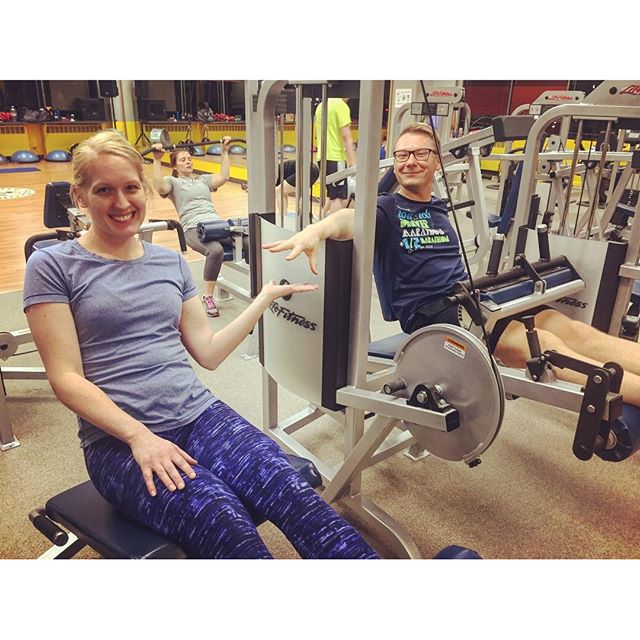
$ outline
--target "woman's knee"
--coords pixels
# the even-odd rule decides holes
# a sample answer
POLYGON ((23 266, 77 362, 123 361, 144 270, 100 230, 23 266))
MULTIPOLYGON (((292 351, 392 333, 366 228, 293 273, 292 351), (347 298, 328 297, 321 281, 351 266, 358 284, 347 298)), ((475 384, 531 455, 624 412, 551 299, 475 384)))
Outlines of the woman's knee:
POLYGON ((204 279, 207 281, 217 281, 223 261, 224 255, 224 247, 218 242, 211 242, 206 244, 206 257, 204 271, 204 279))
POLYGON ((205 255, 209 258, 214 259, 222 261, 224 254, 224 249, 221 243, 216 241, 212 241, 204 244, 205 251, 205 255))

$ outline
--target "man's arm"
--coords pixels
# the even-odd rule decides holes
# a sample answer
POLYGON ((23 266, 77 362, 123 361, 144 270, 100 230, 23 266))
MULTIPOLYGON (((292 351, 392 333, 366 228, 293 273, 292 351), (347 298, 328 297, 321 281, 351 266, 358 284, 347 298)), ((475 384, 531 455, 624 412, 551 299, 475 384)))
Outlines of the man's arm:
POLYGON ((352 136, 351 131, 350 125, 346 125, 340 129, 340 133, 347 158, 347 162, 348 166, 354 166, 357 164, 355 148, 352 136))
POLYGON ((290 250, 290 254, 286 258, 287 262, 294 259, 301 253, 305 253, 308 257, 311 270, 314 274, 318 275, 317 264, 317 247, 320 242, 326 239, 347 240, 352 239, 354 234, 354 209, 341 209, 318 222, 310 225, 287 240, 264 244, 262 249, 267 249, 274 253, 290 250))

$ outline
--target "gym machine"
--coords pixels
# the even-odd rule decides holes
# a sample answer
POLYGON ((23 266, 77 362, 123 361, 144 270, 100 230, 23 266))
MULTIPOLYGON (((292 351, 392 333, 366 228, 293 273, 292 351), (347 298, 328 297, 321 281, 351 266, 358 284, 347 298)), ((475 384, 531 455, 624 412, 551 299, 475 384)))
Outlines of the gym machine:
POLYGON ((621 134, 617 138, 625 140, 628 132, 640 129, 640 98, 637 89, 640 84, 634 81, 605 81, 581 102, 556 106, 538 115, 529 132, 522 160, 522 177, 513 220, 506 236, 503 261, 504 266, 512 266, 516 255, 527 250, 535 241, 535 228, 540 221, 551 229, 549 239, 552 252, 568 256, 589 284, 581 294, 559 301, 553 305, 566 314, 614 335, 618 334, 628 307, 634 282, 640 277, 638 258, 640 251, 640 225, 624 226, 624 235, 612 223, 615 215, 622 213, 620 205, 630 181, 637 173, 640 163, 637 151, 616 151, 609 153, 606 144, 599 150, 580 150, 584 132, 594 120, 599 128, 606 127, 605 141, 614 128, 621 134), (552 197, 543 211, 536 190, 541 164, 547 160, 571 159, 571 164, 565 172, 567 184, 562 198, 552 197), (578 164, 595 162, 597 174, 591 191, 586 220, 575 211, 574 232, 570 223, 570 196, 578 164), (548 127, 566 118, 578 124, 573 152, 541 152, 543 137, 548 127), (596 221, 599 186, 606 160, 625 165, 608 199, 600 223, 596 221))
MULTIPOLYGON (((486 351, 473 335, 460 331, 451 342, 464 345, 470 359, 481 361, 477 382, 496 393, 475 394, 488 404, 473 412, 484 417, 474 429, 470 423, 471 413, 460 415, 461 405, 474 406, 469 387, 463 391, 469 401, 444 411, 428 409, 418 397, 416 405, 392 395, 378 393, 384 377, 375 374, 368 380, 368 338, 374 226, 367 219, 376 206, 383 82, 364 82, 360 84, 359 151, 360 162, 356 171, 357 239, 366 238, 362 243, 355 242, 352 256, 348 243, 326 243, 326 250, 340 253, 326 258, 321 250, 319 267, 321 275, 310 279, 320 285, 318 291, 278 303, 265 313, 259 325, 260 358, 263 365, 263 427, 278 442, 295 453, 304 449, 293 436, 293 432, 327 414, 342 424, 345 432, 345 464, 338 471, 308 451, 303 454, 316 464, 326 487, 324 495, 330 501, 339 498, 368 522, 369 526, 388 541, 397 557, 421 557, 407 529, 361 493, 361 470, 425 440, 450 437, 456 443, 442 447, 442 455, 473 464, 493 440, 502 420, 503 396, 486 351), (299 414, 281 422, 278 415, 278 383, 309 401, 310 406, 299 414), (375 402, 376 418, 365 434, 363 405, 370 406, 375 402), (294 357, 283 358, 283 352, 294 357)), ((273 190, 266 177, 273 175, 273 110, 277 96, 286 82, 249 83, 246 93, 249 134, 253 143, 249 150, 249 211, 256 214, 275 211, 273 190)), ((291 232, 271 224, 265 215, 250 215, 252 260, 256 270, 251 289, 257 290, 268 278, 291 281, 309 280, 308 266, 302 261, 287 262, 282 254, 268 254, 257 250, 262 243, 284 237, 291 232)), ((452 352, 441 349, 445 357, 452 352)), ((412 377, 408 368, 404 376, 412 377)))
MULTIPOLYGON (((315 462, 326 488, 323 495, 328 501, 341 500, 392 546, 397 557, 420 557, 420 552, 404 526, 364 495, 362 471, 403 450, 422 451, 474 467, 499 433, 504 411, 505 395, 524 396, 579 413, 573 454, 587 460, 595 452, 612 451, 619 443, 613 428, 624 414, 619 389, 622 374, 613 362, 597 370, 535 347, 535 328, 528 319, 532 349, 530 366, 524 372, 498 367, 485 346, 473 333, 448 325, 433 325, 401 338, 387 369, 371 367, 368 334, 378 172, 378 140, 381 121, 382 82, 360 83, 359 164, 356 170, 355 235, 352 243, 327 241, 318 251, 318 276, 311 277, 305 259, 287 262, 283 254, 260 252, 261 243, 284 239, 292 233, 272 224, 274 204, 271 188, 252 178, 249 190, 253 272, 251 290, 256 291, 269 279, 292 281, 306 280, 319 285, 318 291, 272 304, 259 324, 260 361, 263 366, 263 428, 284 447, 315 462), (294 434, 323 415, 333 417, 344 429, 343 461, 335 468, 306 449, 294 434), (308 401, 309 407, 282 421, 278 414, 278 384, 308 401), (548 362, 581 370, 593 381, 585 388, 551 379, 548 362), (365 430, 365 413, 374 420, 365 430)), ((557 296, 572 295, 584 288, 584 282, 566 258, 547 259, 545 240, 540 240, 541 260, 531 263, 521 256, 506 278, 501 273, 480 283, 486 290, 495 289, 493 298, 486 298, 484 307, 494 314, 492 321, 536 306, 557 296), (515 297, 502 298, 506 289, 517 289, 515 297)), ((267 163, 273 159, 270 108, 282 85, 277 82, 248 86, 247 95, 252 144, 249 161, 254 179, 264 164, 263 176, 273 173, 267 163)), ((622 457, 634 452, 640 440, 633 432, 631 444, 622 457)))

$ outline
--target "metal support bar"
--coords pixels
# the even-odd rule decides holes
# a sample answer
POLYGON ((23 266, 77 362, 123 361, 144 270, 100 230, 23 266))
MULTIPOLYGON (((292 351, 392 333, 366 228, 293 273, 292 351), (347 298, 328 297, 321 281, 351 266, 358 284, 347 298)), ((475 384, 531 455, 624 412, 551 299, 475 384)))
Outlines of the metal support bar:
POLYGON ((441 412, 431 410, 415 406, 408 405, 405 398, 397 397, 350 386, 339 389, 336 393, 336 398, 338 402, 349 407, 368 411, 397 420, 403 420, 445 432, 447 431, 447 417, 456 413, 454 409, 441 412))
POLYGON ((343 463, 323 493, 323 497, 329 504, 341 498, 349 489, 351 481, 358 476, 364 468, 368 467, 369 458, 386 438, 394 427, 395 419, 378 416, 357 443, 343 463))
MULTIPOLYGON (((528 378, 524 370, 499 367, 499 371, 503 382, 505 393, 527 398, 560 408, 579 413, 583 402, 584 394, 580 385, 557 380, 552 383, 546 382, 535 382, 528 378)), ((608 401, 614 401, 618 394, 608 393, 607 401, 602 419, 609 420, 608 401)))
POLYGON ((0 451, 5 451, 19 446, 20 444, 13 432, 8 408, 7 399, 0 379, 0 407, 0 451))

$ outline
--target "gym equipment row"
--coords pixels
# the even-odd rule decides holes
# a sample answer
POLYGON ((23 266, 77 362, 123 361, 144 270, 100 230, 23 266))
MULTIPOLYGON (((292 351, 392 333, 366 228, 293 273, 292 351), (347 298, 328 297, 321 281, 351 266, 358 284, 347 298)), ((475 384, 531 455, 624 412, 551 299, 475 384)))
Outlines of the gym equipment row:
MULTIPOLYGON (((524 152, 521 156, 521 181, 512 220, 508 219, 502 229, 506 236, 501 266, 511 266, 516 256, 534 241, 527 229, 533 229, 540 222, 552 231, 549 237, 552 252, 569 256, 588 284, 582 295, 559 301, 555 306, 571 317, 581 320, 615 336, 620 334, 635 282, 640 276, 640 270, 637 265, 640 252, 640 226, 631 224, 638 207, 637 198, 633 207, 623 203, 630 200, 629 187, 637 176, 640 165, 640 151, 610 151, 606 143, 598 150, 580 150, 583 133, 595 122, 598 128, 606 127, 604 141, 615 128, 618 132, 619 149, 632 131, 640 130, 640 99, 628 88, 635 86, 634 81, 606 81, 580 102, 556 106, 544 112, 533 121, 527 134, 524 152), (558 122, 564 127, 577 123, 575 149, 571 152, 541 151, 546 131, 558 122), (580 166, 583 172, 596 172, 583 181, 583 188, 588 190, 589 205, 585 215, 580 216, 581 196, 572 231, 569 221, 569 207, 574 176, 578 175, 580 166), (597 220, 598 197, 605 166, 613 162, 611 185, 602 216, 597 220), (540 196, 540 181, 553 181, 545 203, 540 196), (570 159, 569 167, 552 166, 553 162, 565 160, 570 159)), ((511 127, 520 116, 502 119, 506 128, 511 127)))

